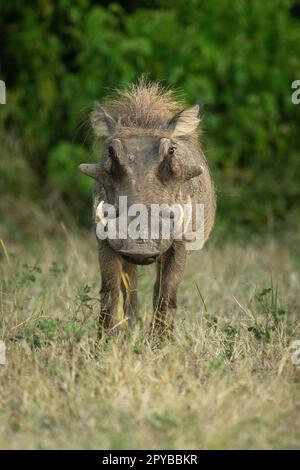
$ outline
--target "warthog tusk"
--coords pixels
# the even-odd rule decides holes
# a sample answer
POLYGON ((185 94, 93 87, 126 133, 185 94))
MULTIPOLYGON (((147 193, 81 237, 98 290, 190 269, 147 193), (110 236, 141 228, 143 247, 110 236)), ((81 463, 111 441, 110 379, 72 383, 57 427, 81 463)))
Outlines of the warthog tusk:
POLYGON ((96 211, 96 222, 101 222, 104 227, 106 226, 108 222, 106 218, 104 217, 103 212, 103 208, 104 200, 102 200, 98 205, 96 211))
POLYGON ((178 220, 176 225, 180 225, 178 224, 182 225, 184 217, 184 212, 183 208, 179 203, 178 205, 180 212, 180 216, 178 220))

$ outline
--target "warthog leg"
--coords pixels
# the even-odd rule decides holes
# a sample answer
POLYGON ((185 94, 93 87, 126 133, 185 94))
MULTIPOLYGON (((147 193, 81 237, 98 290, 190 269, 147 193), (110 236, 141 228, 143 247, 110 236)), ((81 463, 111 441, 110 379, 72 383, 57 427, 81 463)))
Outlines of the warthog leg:
POLYGON ((119 295, 121 284, 122 263, 120 258, 110 247, 106 241, 101 241, 99 244, 99 259, 101 275, 101 282, 100 299, 101 307, 99 319, 99 337, 101 337, 104 329, 113 331, 114 327, 117 322, 119 295))
POLYGON ((186 251, 184 242, 174 242, 170 249, 163 255, 162 255, 157 263, 156 274, 156 280, 154 285, 153 300, 153 312, 152 331, 160 333, 167 333, 172 331, 174 311, 177 307, 176 300, 178 287, 182 280, 186 262, 186 251))
POLYGON ((121 277, 122 281, 121 285, 123 297, 123 303, 124 315, 129 318, 129 323, 137 313, 138 304, 137 303, 137 283, 138 279, 137 272, 137 266, 133 264, 127 263, 125 260, 123 263, 123 269, 121 277))

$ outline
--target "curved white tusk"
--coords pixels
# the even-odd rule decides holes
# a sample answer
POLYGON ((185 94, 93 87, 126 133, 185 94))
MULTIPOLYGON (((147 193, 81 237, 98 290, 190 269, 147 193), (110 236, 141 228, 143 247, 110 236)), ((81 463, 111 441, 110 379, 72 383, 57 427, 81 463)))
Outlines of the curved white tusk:
POLYGON ((108 222, 106 218, 104 217, 103 212, 103 208, 104 200, 102 200, 98 205, 96 211, 96 222, 101 222, 104 227, 106 226, 108 222))
POLYGON ((180 225, 178 224, 182 225, 184 217, 184 212, 183 208, 181 204, 178 204, 178 206, 180 210, 180 216, 178 220, 176 225, 180 225))

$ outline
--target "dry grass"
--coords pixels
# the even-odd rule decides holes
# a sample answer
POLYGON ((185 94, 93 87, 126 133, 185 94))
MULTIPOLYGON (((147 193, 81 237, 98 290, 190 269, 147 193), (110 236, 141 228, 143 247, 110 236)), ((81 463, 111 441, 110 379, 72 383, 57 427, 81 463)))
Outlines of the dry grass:
POLYGON ((180 307, 177 314, 175 338, 157 350, 152 350, 147 340, 147 324, 149 320, 153 271, 151 267, 142 269, 139 288, 141 316, 131 331, 125 331, 118 338, 103 340, 99 346, 95 341, 98 306, 97 295, 99 278, 94 239, 92 235, 63 232, 55 238, 15 245, 5 240, 8 258, 1 247, 0 336, 7 344, 7 364, 0 367, 0 448, 109 448, 113 449, 142 448, 298 448, 300 440, 300 397, 299 390, 300 366, 292 365, 290 344, 293 339, 300 339, 299 310, 299 251, 295 251, 299 238, 294 236, 281 242, 270 239, 260 243, 243 246, 214 240, 201 252, 192 254, 180 295, 180 307), (272 290, 257 297, 266 287, 272 290))

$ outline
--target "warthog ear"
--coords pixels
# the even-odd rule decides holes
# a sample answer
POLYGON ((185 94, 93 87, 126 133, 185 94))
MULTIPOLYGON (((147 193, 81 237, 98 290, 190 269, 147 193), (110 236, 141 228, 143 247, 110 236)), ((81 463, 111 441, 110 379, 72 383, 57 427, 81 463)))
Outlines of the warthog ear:
POLYGON ((172 172, 176 179, 180 179, 185 181, 198 176, 202 174, 203 172, 203 167, 200 163, 196 164, 188 165, 178 160, 176 157, 170 160, 170 167, 172 172))
POLYGON ((173 138, 182 137, 189 134, 195 132, 197 128, 200 121, 199 114, 199 105, 194 105, 184 109, 184 110, 176 114, 168 121, 167 125, 167 129, 170 131, 173 138))
POLYGON ((79 165, 79 170, 83 173, 89 176, 98 181, 104 182, 103 181, 105 178, 105 173, 101 167, 100 164, 88 164, 84 163, 84 164, 79 165))
POLYGON ((101 137, 107 137, 113 134, 115 130, 116 126, 116 122, 112 116, 103 108, 102 108, 98 102, 96 102, 94 111, 90 112, 90 121, 93 129, 96 136, 101 137))

